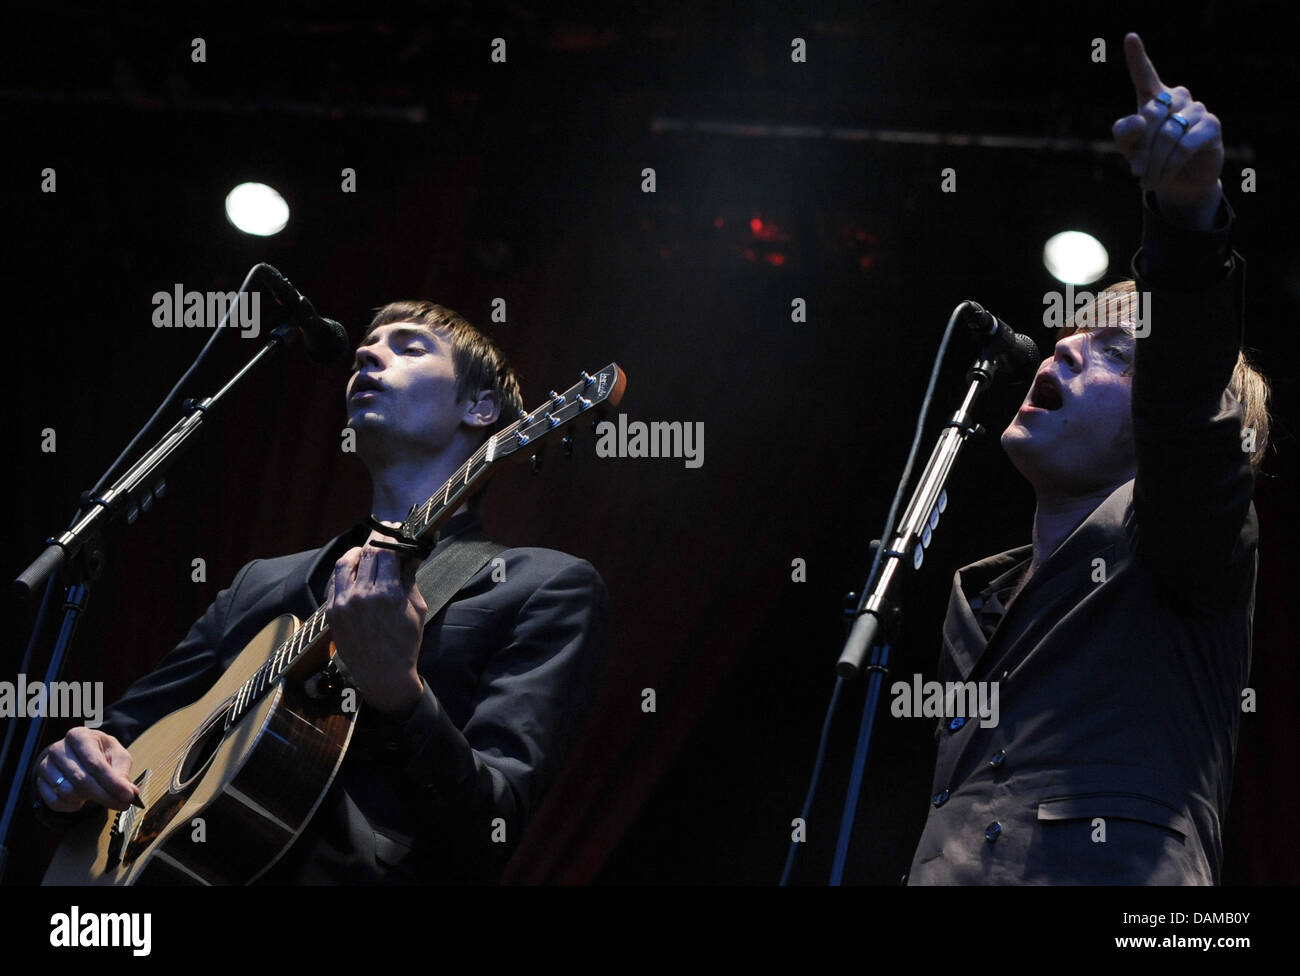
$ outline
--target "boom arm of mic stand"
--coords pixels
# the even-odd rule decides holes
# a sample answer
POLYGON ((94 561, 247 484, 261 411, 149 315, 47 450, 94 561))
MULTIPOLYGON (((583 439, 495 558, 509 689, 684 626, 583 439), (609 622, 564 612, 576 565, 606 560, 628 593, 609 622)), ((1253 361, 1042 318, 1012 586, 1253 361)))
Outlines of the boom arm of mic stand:
POLYGON ((103 494, 90 500, 91 509, 62 535, 49 539, 46 549, 14 580, 14 593, 24 600, 44 585, 49 576, 80 555, 88 542, 125 511, 129 522, 133 522, 140 511, 148 509, 156 496, 160 496, 166 487, 162 476, 201 427, 204 417, 231 388, 269 355, 273 349, 291 341, 296 330, 286 326, 276 330, 258 353, 215 395, 195 404, 192 410, 180 420, 103 494))
POLYGON ((995 360, 982 352, 967 374, 968 388, 961 404, 941 433, 890 545, 881 555, 880 570, 863 594, 858 613, 836 666, 836 675, 852 679, 860 674, 873 646, 880 641, 880 630, 889 624, 889 619, 897 610, 897 582, 905 559, 910 559, 915 569, 920 566, 938 515, 946 505, 946 483, 963 445, 972 434, 983 429, 969 419, 975 401, 998 369, 995 360))

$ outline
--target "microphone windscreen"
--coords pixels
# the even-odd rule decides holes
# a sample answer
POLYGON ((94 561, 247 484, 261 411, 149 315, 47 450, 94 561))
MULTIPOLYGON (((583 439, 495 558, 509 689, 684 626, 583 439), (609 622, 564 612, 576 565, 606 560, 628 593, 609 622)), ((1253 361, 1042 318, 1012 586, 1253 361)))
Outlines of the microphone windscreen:
POLYGON ((334 365, 341 362, 349 346, 346 330, 339 322, 327 318, 317 317, 303 325, 301 329, 306 353, 312 360, 325 365, 334 365))
POLYGON ((1042 357, 1034 340, 1023 334, 1013 333, 1013 340, 1010 348, 1005 356, 1007 368, 1012 375, 1018 376, 1027 374, 1031 375, 1036 372, 1042 357))

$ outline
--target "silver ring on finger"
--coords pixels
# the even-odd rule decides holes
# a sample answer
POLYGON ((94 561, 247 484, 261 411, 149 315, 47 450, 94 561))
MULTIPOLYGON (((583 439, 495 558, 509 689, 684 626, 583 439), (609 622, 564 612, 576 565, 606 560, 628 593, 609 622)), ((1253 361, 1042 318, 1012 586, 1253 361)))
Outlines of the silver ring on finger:
POLYGON ((61 773, 54 782, 53 786, 56 791, 62 791, 63 784, 67 782, 67 778, 63 775, 61 773))
POLYGON ((1185 117, 1178 113, 1173 113, 1168 118, 1179 125, 1184 133, 1186 133, 1190 126, 1190 122, 1185 117))
POLYGON ((1172 95, 1167 91, 1162 91, 1154 98, 1167 108, 1172 105, 1172 95))

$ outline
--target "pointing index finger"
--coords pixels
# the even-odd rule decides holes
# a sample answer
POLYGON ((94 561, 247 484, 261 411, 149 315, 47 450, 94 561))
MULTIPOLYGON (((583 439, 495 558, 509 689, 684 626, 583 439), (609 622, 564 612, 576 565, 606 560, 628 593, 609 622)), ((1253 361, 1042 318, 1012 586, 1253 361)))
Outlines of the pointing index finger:
POLYGON ((1151 61, 1145 51, 1141 38, 1135 33, 1129 33, 1125 37, 1124 43, 1127 67, 1138 98, 1139 107, 1166 89, 1160 80, 1151 61))

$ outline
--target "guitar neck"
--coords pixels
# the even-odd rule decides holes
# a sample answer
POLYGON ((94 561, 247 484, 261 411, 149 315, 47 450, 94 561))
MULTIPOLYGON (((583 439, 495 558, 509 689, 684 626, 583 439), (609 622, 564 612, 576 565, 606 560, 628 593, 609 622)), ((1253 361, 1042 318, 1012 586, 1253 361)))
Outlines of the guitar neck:
POLYGON ((322 605, 287 639, 277 646, 274 652, 267 660, 240 688, 233 698, 224 723, 227 729, 237 723, 280 679, 291 668, 306 654, 320 642, 329 640, 329 629, 326 616, 326 606, 322 605))
MULTIPOLYGON (((495 443, 500 435, 494 435, 459 467, 440 489, 423 503, 412 507, 401 529, 406 536, 422 541, 444 523, 471 497, 477 492, 493 473, 495 443)), ((510 431, 518 425, 517 421, 505 430, 510 431)))

